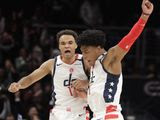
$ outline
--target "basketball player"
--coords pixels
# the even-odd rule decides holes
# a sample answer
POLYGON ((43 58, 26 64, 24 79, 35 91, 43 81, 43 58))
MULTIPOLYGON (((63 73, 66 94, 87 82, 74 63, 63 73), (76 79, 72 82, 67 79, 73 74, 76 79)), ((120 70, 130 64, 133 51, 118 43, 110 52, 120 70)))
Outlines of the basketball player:
MULTIPOLYGON (((79 39, 79 45, 81 49, 84 59, 88 61, 91 67, 90 74, 90 80, 88 94, 88 103, 90 107, 94 114, 93 116, 94 116, 92 120, 124 120, 124 119, 121 113, 121 107, 119 103, 122 86, 122 67, 121 62, 123 58, 127 53, 133 44, 139 36, 143 30, 148 19, 153 10, 153 4, 148 0, 143 0, 142 5, 142 13, 139 19, 128 34, 116 45, 108 50, 108 52, 106 52, 104 48, 105 40, 105 35, 102 31, 98 30, 86 30, 82 32, 83 33, 79 35, 78 41, 79 39)), ((74 83, 76 88, 76 83, 74 83)))
POLYGON ((70 30, 61 30, 57 35, 57 39, 59 44, 59 48, 62 54, 53 59, 50 59, 42 64, 40 67, 27 76, 23 77, 20 81, 12 83, 9 88, 9 91, 14 93, 20 90, 20 89, 24 89, 28 87, 42 78, 48 74, 51 74, 53 77, 53 97, 55 104, 50 114, 50 120, 85 120, 85 114, 86 100, 85 100, 79 97, 83 97, 84 94, 81 95, 81 91, 80 91, 73 89, 71 85, 73 80, 80 79, 85 81, 81 81, 85 87, 87 81, 87 77, 84 69, 82 55, 78 54, 74 54, 77 47, 76 39, 77 41, 77 35, 74 31, 70 30))

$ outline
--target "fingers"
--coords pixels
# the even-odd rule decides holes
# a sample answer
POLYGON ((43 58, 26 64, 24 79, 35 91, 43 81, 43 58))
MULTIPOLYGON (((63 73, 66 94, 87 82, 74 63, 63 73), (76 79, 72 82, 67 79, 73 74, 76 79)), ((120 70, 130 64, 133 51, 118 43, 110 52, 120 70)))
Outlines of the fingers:
POLYGON ((150 1, 146 0, 144 4, 145 4, 145 5, 149 10, 152 6, 152 3, 150 1))
POLYGON ((77 82, 76 83, 77 80, 74 81, 73 80, 71 85, 74 87, 76 86, 77 82))
POLYGON ((78 97, 77 92, 75 88, 73 88, 73 97, 78 97))
POLYGON ((81 82, 78 80, 76 80, 72 82, 72 86, 75 88, 79 88, 81 86, 81 82))
POLYGON ((148 0, 143 0, 144 3, 150 1, 148 0))
POLYGON ((153 6, 152 2, 148 1, 150 0, 145 0, 144 3, 144 5, 148 8, 152 7, 153 6))
POLYGON ((87 90, 83 89, 84 88, 79 89, 73 88, 73 96, 75 97, 86 98, 87 94, 87 90))
POLYGON ((75 87, 77 89, 84 88, 82 89, 87 89, 88 87, 88 80, 76 80, 72 82, 72 87, 75 87))
POLYGON ((17 83, 13 83, 9 86, 8 91, 14 93, 18 91, 19 91, 20 85, 17 83))

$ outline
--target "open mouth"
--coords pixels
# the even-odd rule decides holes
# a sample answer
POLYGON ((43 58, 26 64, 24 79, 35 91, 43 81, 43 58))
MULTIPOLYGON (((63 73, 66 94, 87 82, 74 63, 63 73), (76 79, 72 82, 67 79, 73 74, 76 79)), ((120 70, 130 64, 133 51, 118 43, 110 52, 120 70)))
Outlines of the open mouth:
POLYGON ((65 53, 71 53, 71 51, 70 50, 66 50, 65 53))

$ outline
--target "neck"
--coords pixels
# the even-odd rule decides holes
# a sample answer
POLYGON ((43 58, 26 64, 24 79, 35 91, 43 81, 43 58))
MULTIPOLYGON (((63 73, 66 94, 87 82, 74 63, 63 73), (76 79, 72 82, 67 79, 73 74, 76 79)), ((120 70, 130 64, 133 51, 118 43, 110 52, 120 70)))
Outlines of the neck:
POLYGON ((61 57, 62 61, 67 64, 73 64, 77 57, 77 54, 74 54, 76 55, 72 55, 74 56, 70 58, 64 58, 62 55, 61 57))
POLYGON ((99 52, 102 54, 106 52, 106 51, 107 50, 103 49, 99 52))

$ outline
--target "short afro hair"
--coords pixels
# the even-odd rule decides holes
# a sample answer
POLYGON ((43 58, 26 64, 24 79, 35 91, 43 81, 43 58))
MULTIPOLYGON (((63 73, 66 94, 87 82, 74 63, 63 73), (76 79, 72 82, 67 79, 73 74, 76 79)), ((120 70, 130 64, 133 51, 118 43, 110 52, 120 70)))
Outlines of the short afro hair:
POLYGON ((100 30, 94 30, 88 29, 90 30, 86 30, 81 33, 78 38, 78 44, 80 47, 83 46, 96 46, 94 47, 100 46, 101 48, 105 48, 104 47, 106 41, 106 37, 104 32, 100 30))

